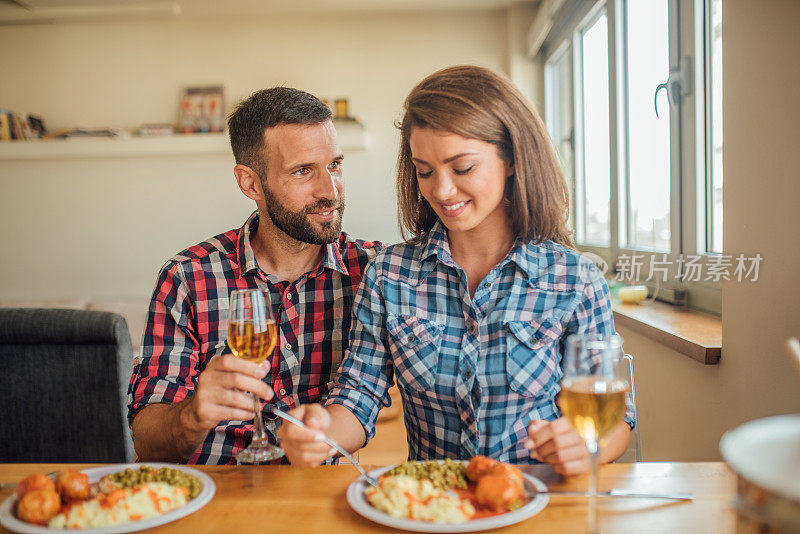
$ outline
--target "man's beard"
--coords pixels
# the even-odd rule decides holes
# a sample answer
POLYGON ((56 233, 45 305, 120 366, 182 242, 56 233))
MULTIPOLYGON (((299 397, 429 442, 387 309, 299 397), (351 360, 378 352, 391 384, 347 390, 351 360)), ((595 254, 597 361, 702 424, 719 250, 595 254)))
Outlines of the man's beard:
POLYGON ((342 217, 345 203, 343 194, 336 200, 321 200, 297 212, 288 210, 275 196, 262 180, 262 188, 264 192, 267 213, 275 226, 289 236, 298 241, 318 245, 324 245, 333 242, 341 235, 342 217), (307 215, 313 212, 318 212, 327 209, 338 209, 338 216, 331 221, 321 223, 321 228, 317 230, 308 219, 307 215))

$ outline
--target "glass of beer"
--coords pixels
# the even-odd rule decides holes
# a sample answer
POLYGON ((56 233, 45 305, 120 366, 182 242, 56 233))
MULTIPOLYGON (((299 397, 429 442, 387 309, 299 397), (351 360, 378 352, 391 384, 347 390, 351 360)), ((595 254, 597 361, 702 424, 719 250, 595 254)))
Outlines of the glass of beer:
MULTIPOLYGON (((237 290, 232 292, 230 299, 228 335, 227 341, 231 350, 236 357, 260 364, 272 354, 278 337, 277 328, 273 315, 269 295, 266 291, 258 289, 251 290, 237 290)), ((260 400, 252 393, 248 393, 253 400, 254 414, 254 432, 253 439, 249 446, 236 455, 237 463, 242 464, 259 464, 282 457, 285 454, 283 450, 269 442, 265 434, 260 400)))
POLYGON ((599 455, 611 432, 623 419, 626 409, 626 395, 630 387, 621 372, 622 354, 622 339, 616 334, 606 336, 573 334, 567 338, 562 368, 564 372, 558 402, 563 416, 567 418, 586 444, 590 456, 591 466, 589 496, 588 533, 597 533, 597 491, 599 455))

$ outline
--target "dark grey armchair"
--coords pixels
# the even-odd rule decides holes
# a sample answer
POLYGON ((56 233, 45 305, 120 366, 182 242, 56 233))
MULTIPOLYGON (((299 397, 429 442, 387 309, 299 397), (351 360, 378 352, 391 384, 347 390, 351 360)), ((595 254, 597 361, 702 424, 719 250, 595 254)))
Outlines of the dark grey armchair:
POLYGON ((124 317, 110 312, 58 309, 0 308, 0 462, 124 462, 133 460, 133 448, 126 417, 126 393, 132 367, 132 348, 128 329, 124 317))

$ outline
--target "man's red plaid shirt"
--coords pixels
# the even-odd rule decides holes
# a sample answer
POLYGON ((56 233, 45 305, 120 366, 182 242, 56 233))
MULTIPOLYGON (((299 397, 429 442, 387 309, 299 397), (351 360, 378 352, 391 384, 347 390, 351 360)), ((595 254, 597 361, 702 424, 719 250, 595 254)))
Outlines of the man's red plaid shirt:
MULTIPOLYGON (((274 389, 276 407, 287 410, 302 404, 322 401, 328 390, 348 344, 353 298, 366 265, 383 245, 376 243, 350 239, 343 232, 336 242, 324 246, 320 264, 294 282, 284 281, 262 271, 257 265, 250 241, 259 219, 255 211, 241 229, 226 232, 183 251, 168 261, 160 271, 151 301, 142 346, 141 359, 135 364, 128 392, 130 422, 144 406, 156 403, 176 403, 193 394, 199 374, 214 356, 231 353, 226 343, 230 292, 237 289, 261 288, 269 291, 280 336, 271 360, 271 371, 264 380, 274 389)), ((233 456, 252 440, 253 422, 224 421, 211 431, 202 445, 187 462, 217 464, 234 463, 233 456)), ((278 423, 268 419, 264 425, 270 441, 274 443, 278 423)))

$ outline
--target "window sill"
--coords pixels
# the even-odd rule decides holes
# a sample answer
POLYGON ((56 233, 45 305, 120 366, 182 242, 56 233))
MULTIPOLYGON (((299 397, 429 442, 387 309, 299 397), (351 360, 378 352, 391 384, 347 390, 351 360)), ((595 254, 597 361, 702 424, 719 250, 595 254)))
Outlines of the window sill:
POLYGON ((698 311, 686 309, 656 301, 652 305, 623 304, 616 302, 612 305, 616 324, 629 328, 638 333, 665 345, 672 349, 706 365, 718 365, 721 355, 722 323, 719 317, 698 311))

